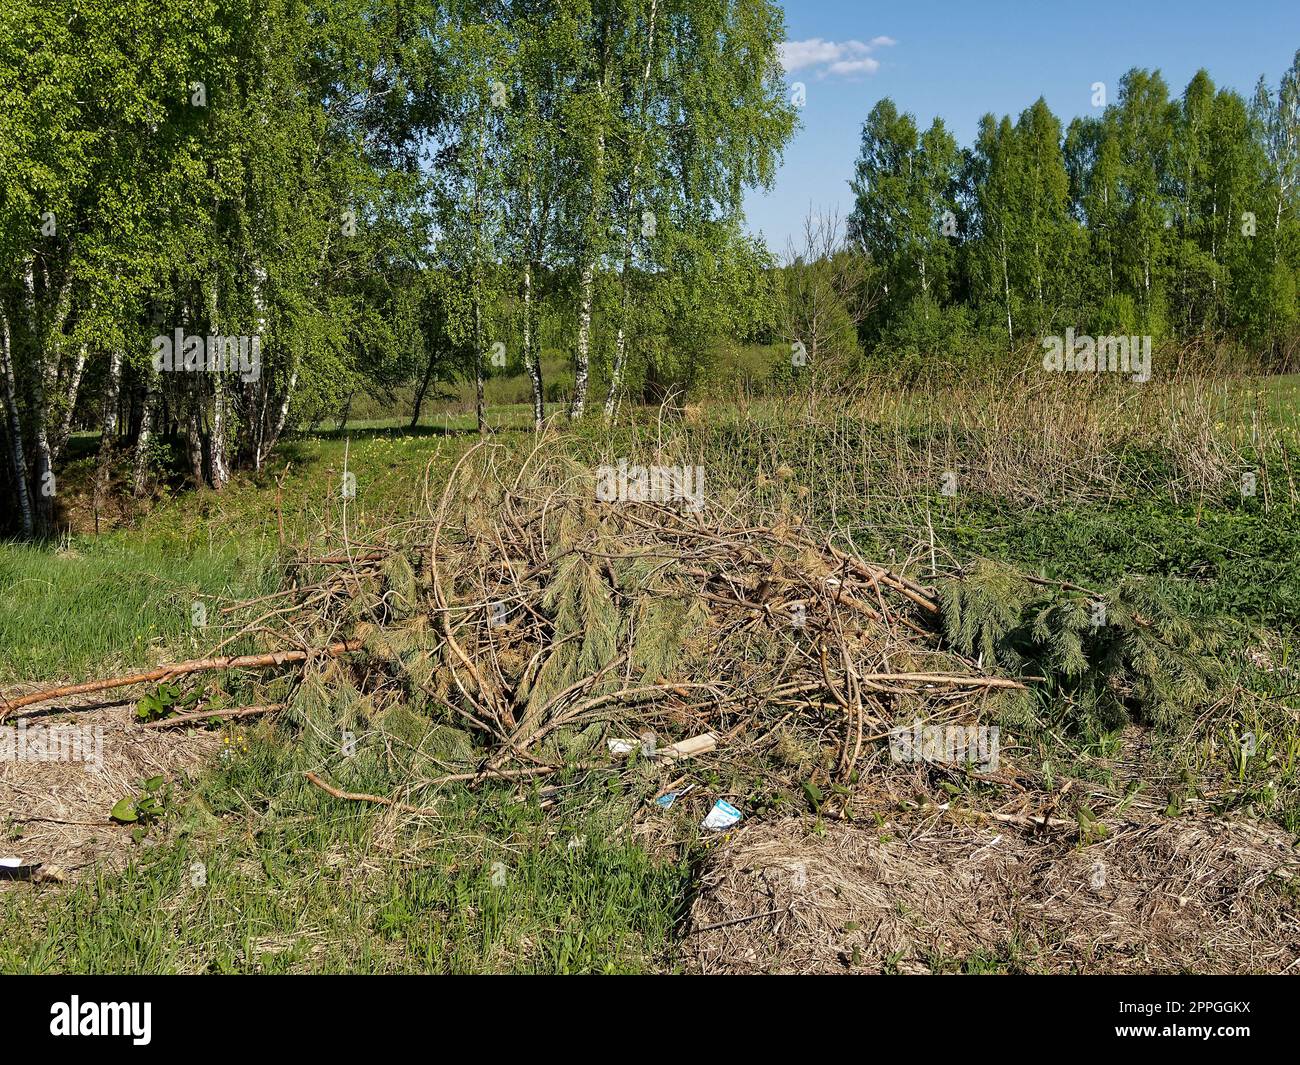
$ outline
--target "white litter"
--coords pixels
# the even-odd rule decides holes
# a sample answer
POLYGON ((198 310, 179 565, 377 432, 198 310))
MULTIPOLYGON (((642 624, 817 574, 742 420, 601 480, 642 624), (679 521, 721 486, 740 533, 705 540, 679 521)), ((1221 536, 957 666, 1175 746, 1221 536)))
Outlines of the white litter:
POLYGON ((740 821, 743 815, 736 807, 724 800, 718 799, 701 825, 702 828, 714 831, 721 831, 732 826, 740 821))

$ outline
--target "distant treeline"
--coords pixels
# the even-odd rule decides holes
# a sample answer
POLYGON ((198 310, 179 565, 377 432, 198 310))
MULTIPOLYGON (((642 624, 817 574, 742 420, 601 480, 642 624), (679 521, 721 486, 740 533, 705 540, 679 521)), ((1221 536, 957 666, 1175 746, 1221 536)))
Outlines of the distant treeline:
POLYGON ((960 149, 939 118, 925 131, 886 98, 873 108, 865 123, 852 187, 857 198, 846 228, 851 248, 869 258, 867 309, 850 315, 864 344, 898 356, 955 357, 965 348, 1062 335, 1067 327, 1091 334, 1148 335, 1159 341, 1233 342, 1276 365, 1300 355, 1300 210, 1300 57, 1272 90, 1262 77, 1249 101, 1199 71, 1176 99, 1158 73, 1135 69, 1123 77, 1108 103, 1104 84, 1093 86, 1094 115, 1076 118, 1064 129, 1041 98, 1015 119, 985 115, 973 147, 960 149))

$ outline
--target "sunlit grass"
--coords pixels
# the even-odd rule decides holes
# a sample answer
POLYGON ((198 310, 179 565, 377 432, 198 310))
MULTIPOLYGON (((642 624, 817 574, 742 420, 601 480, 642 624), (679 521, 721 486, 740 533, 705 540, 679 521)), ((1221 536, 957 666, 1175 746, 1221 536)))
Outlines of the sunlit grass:
POLYGON ((153 662, 164 650, 198 646, 199 633, 193 625, 193 604, 211 598, 254 593, 266 573, 263 561, 227 544, 218 549, 179 553, 137 537, 117 534, 99 540, 78 537, 62 548, 36 545, 6 545, 0 548, 0 681, 76 679, 109 666, 133 666, 153 662))
MULTIPOLYGON (((673 967, 672 938, 688 901, 690 870, 687 858, 656 858, 614 831, 619 827, 601 812, 562 817, 504 792, 448 792, 437 825, 394 839, 373 807, 340 803, 303 782, 289 744, 261 731, 245 753, 219 767, 173 816, 179 831, 158 848, 144 848, 126 872, 87 881, 71 891, 40 895, 0 893, 0 973, 536 972, 544 973, 639 972, 673 967)), ((393 782, 374 780, 372 790, 391 788, 393 782)))

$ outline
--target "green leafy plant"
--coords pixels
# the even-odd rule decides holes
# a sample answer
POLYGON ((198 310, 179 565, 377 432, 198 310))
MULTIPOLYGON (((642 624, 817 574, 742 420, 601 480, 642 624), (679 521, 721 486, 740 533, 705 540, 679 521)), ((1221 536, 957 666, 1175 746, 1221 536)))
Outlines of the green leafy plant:
POLYGON ((803 790, 810 807, 815 814, 820 814, 824 800, 824 796, 821 790, 811 778, 803 783, 803 790))
POLYGON ((147 694, 137 703, 136 716, 139 721, 146 722, 162 719, 191 708, 198 704, 202 692, 197 688, 184 695, 179 686, 171 682, 162 682, 153 693, 147 694))
POLYGON ((110 818, 120 824, 131 824, 136 826, 132 834, 137 843, 147 834, 149 827, 166 813, 170 798, 170 789, 165 788, 165 777, 158 775, 142 781, 139 794, 121 799, 111 809, 110 818))
POLYGON ((1079 828, 1079 840, 1082 845, 1086 845, 1101 840, 1109 834, 1108 828, 1100 822, 1093 811, 1085 806, 1080 806, 1076 812, 1076 818, 1079 828))

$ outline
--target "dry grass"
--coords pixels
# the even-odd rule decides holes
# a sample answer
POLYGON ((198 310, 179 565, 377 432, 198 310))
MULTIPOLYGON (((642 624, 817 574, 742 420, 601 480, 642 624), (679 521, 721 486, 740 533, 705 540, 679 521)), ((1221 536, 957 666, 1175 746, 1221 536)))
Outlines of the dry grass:
POLYGON ((1060 500, 1111 499, 1145 491, 1163 491, 1178 499, 1198 499, 1236 488, 1245 470, 1260 475, 1259 494, 1284 493, 1294 499, 1294 483, 1268 484, 1258 456, 1281 454, 1283 428, 1267 415, 1264 391, 1243 379, 1172 376, 1137 384, 1122 376, 999 372, 989 378, 903 390, 864 384, 846 393, 809 393, 802 412, 788 402, 740 401, 738 422, 759 433, 768 427, 775 442, 790 434, 778 430, 804 420, 807 456, 800 468, 815 496, 829 502, 832 513, 914 502, 919 526, 938 493, 944 473, 955 473, 958 493, 984 493, 1034 506, 1060 500), (1138 470, 1132 460, 1137 454, 1160 459, 1151 470, 1138 470))
MULTIPOLYGON (((130 826, 114 823, 108 814, 120 799, 141 795, 142 781, 161 775, 169 782, 194 774, 211 763, 223 743, 219 733, 148 729, 136 725, 131 704, 107 703, 90 697, 78 702, 68 700, 24 718, 29 735, 46 726, 75 727, 95 736, 102 730, 102 764, 56 760, 0 760, 0 830, 5 833, 0 852, 22 859, 25 864, 42 864, 41 874, 72 879, 93 872, 96 862, 104 872, 124 867, 137 847, 130 826), (81 706, 75 714, 63 712, 81 706)), ((29 890, 20 885, 0 884, 0 890, 29 890)))
POLYGON ((786 820, 740 830, 711 857, 692 911, 687 954, 704 973, 763 973, 930 972, 959 970, 1106 973, 1281 973, 1300 965, 1300 927, 1295 906, 1300 863, 1289 835, 1276 829, 1217 819, 1148 821, 1126 825, 1099 843, 1082 848, 1069 830, 1035 836, 1013 826, 973 826, 941 816, 912 817, 868 829, 843 824, 815 827, 805 820, 786 820))

